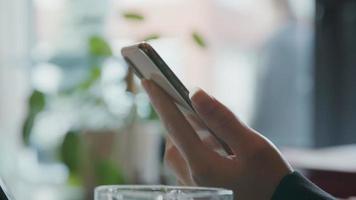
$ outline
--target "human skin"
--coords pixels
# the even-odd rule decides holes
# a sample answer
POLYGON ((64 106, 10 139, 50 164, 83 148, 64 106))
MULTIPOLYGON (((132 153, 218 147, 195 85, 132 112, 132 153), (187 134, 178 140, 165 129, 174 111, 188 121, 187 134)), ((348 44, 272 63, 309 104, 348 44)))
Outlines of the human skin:
POLYGON ((240 121, 227 107, 201 89, 199 89, 190 96, 192 104, 199 117, 204 123, 199 122, 194 116, 187 116, 180 112, 173 100, 159 87, 150 80, 143 80, 142 84, 147 92, 154 107, 168 132, 167 143, 165 153, 165 162, 168 164, 175 174, 179 183, 183 185, 221 187, 233 190, 235 199, 242 200, 266 200, 271 198, 276 188, 283 177, 293 171, 289 164, 284 160, 281 154, 273 144, 259 133, 240 121), (214 151, 220 146, 213 137, 209 137, 203 140, 199 138, 197 132, 207 127, 211 130, 231 148, 233 155, 222 155, 214 151))

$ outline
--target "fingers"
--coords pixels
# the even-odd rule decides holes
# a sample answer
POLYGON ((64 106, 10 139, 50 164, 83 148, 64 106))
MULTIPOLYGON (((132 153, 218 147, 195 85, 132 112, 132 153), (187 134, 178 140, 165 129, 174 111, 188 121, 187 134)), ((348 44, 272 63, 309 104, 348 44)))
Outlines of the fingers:
POLYGON ((191 178, 190 171, 188 166, 186 162, 178 150, 173 144, 171 140, 170 141, 169 136, 167 136, 166 141, 166 146, 164 158, 166 163, 174 173, 176 175, 179 185, 191 185, 189 186, 195 185, 191 178))
POLYGON ((207 153, 209 152, 197 135, 192 127, 179 110, 176 105, 171 98, 161 89, 155 84, 151 81, 145 80, 142 83, 150 98, 152 103, 159 115, 162 121, 169 133, 171 138, 175 145, 182 154, 183 157, 185 158, 189 165, 193 165, 203 158, 206 158, 207 153))
POLYGON ((207 129, 206 125, 199 119, 198 119, 196 115, 190 114, 188 114, 184 117, 186 117, 187 121, 191 124, 194 129, 194 130, 198 131, 202 130, 206 131, 207 129))
POLYGON ((218 155, 222 155, 226 156, 225 152, 222 146, 216 139, 216 138, 209 133, 208 137, 207 135, 203 140, 202 138, 203 143, 216 152, 220 154, 218 155))
POLYGON ((209 95, 203 90, 199 89, 199 90, 192 94, 191 97, 192 104, 199 116, 212 131, 220 138, 224 141, 231 147, 236 148, 240 148, 247 144, 248 144, 248 135, 253 131, 245 125, 226 107, 217 100, 209 95))
POLYGON ((191 169, 169 138, 167 137, 166 149, 165 154, 165 161, 175 174, 180 185, 195 186, 195 185, 214 186, 226 186, 226 178, 222 172, 235 172, 239 171, 239 167, 234 165, 229 161, 236 160, 235 157, 219 157, 216 162, 212 163, 208 166, 204 166, 196 169, 191 169), (214 167, 211 166, 214 165, 214 167))

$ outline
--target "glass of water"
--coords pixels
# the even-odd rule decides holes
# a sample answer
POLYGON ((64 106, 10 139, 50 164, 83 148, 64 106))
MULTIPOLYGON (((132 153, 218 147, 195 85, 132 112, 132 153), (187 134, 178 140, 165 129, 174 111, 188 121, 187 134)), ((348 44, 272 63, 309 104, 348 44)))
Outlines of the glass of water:
POLYGON ((112 186, 100 186, 95 189, 95 200, 233 200, 233 191, 229 190, 217 188, 195 187, 168 186, 154 185, 114 185, 112 186))

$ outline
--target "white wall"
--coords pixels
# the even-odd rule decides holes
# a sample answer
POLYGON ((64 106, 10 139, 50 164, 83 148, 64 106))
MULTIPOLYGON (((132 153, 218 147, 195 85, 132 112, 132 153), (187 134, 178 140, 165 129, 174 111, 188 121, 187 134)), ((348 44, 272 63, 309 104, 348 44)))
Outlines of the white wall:
POLYGON ((29 81, 28 77, 29 59, 30 17, 30 1, 26 0, 0 0, 0 176, 4 178, 11 185, 16 174, 15 168, 16 164, 15 162, 22 145, 21 140, 21 129, 26 110, 26 100, 29 89, 29 81))

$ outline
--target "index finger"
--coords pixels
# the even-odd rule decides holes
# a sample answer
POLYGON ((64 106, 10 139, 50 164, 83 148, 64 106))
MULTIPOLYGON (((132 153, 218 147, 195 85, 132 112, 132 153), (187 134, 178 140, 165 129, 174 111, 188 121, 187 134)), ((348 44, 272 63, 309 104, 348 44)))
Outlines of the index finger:
POLYGON ((162 121, 166 128, 169 133, 172 140, 175 145, 182 154, 187 161, 189 165, 194 164, 194 162, 202 161, 202 158, 210 151, 202 142, 190 124, 185 117, 180 111, 170 96, 169 96, 160 88, 156 84, 151 81, 147 80, 143 80, 142 84, 147 92, 154 107, 158 113, 162 121))

